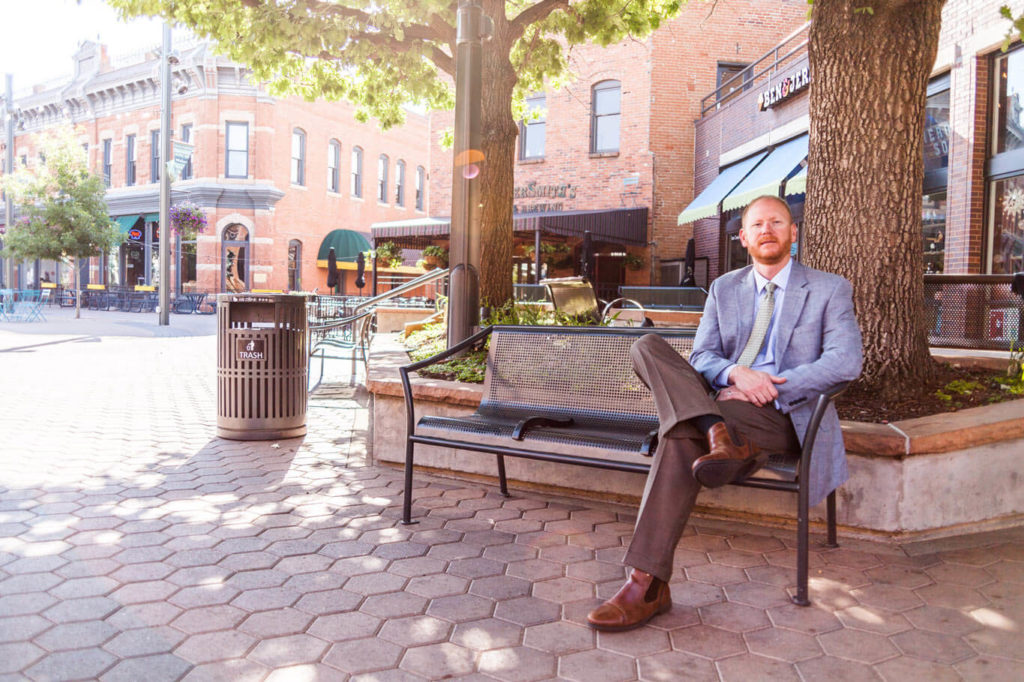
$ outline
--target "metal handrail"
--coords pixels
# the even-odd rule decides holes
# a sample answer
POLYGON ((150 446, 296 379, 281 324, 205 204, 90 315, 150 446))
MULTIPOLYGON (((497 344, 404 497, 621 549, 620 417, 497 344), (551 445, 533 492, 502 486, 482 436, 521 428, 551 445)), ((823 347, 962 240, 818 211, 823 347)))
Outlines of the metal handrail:
POLYGON ((740 84, 750 83, 752 86, 758 78, 766 73, 773 72, 779 63, 788 59, 801 49, 807 47, 808 41, 806 37, 798 44, 780 57, 780 51, 782 47, 810 28, 810 22, 806 22, 803 26, 795 30, 762 56, 718 86, 715 90, 701 99, 701 117, 713 109, 717 110, 723 103, 721 99, 721 92, 732 85, 735 80, 746 77, 740 84), (754 69, 768 58, 772 58, 772 63, 755 73, 754 69), (709 106, 706 102, 710 99, 714 100, 709 106))
POLYGON ((395 298, 408 291, 412 290, 446 276, 450 273, 448 268, 442 269, 435 269, 386 292, 370 298, 354 307, 354 313, 357 313, 364 308, 372 306, 376 307, 380 302, 395 298))

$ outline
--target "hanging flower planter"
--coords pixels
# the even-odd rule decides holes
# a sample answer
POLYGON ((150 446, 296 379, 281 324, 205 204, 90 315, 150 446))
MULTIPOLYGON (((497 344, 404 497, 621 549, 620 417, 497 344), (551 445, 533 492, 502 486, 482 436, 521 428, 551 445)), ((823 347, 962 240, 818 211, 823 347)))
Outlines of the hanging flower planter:
POLYGON ((205 212, 195 204, 189 201, 184 201, 170 208, 170 222, 172 231, 177 234, 185 241, 194 240, 198 234, 205 231, 207 224, 207 220, 205 212))

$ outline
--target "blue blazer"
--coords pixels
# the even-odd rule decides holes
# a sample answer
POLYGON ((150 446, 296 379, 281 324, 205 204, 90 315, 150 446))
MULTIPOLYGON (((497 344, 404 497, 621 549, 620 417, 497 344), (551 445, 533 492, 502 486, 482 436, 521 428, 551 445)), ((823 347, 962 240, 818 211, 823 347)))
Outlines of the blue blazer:
MULTIPOLYGON (((794 261, 781 310, 777 318, 776 352, 778 375, 788 380, 777 386, 779 410, 790 417, 801 443, 805 437, 817 395, 843 382, 851 381, 860 375, 862 364, 862 344, 860 331, 854 315, 851 284, 842 277, 810 268, 794 261)), ((751 332, 756 288, 752 265, 720 276, 712 283, 689 361, 710 383, 725 369, 738 359, 751 332)), ((848 478, 845 449, 838 417, 834 406, 830 405, 820 425, 812 454, 809 495, 811 505, 817 504, 848 478)))

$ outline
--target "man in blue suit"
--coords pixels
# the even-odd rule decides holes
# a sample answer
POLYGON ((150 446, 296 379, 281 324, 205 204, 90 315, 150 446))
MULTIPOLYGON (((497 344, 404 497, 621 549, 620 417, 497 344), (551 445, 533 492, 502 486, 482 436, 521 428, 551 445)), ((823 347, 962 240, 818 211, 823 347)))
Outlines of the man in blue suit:
MULTIPOLYGON (((596 629, 610 631, 633 629, 672 607, 669 586, 673 554, 701 486, 718 487, 747 476, 762 466, 767 453, 799 453, 817 395, 860 374, 862 360, 860 332, 853 311, 851 284, 844 278, 804 266, 791 259, 790 250, 798 235, 786 201, 776 196, 761 196, 744 209, 740 238, 754 265, 725 274, 713 281, 688 363, 656 334, 640 338, 631 350, 635 371, 651 390, 660 417, 659 442, 643 496, 634 535, 623 562, 634 568, 619 593, 590 613, 587 621, 596 629)), ((814 446, 810 476, 810 504, 817 504, 847 479, 845 451, 837 413, 832 405, 822 420, 814 446)))

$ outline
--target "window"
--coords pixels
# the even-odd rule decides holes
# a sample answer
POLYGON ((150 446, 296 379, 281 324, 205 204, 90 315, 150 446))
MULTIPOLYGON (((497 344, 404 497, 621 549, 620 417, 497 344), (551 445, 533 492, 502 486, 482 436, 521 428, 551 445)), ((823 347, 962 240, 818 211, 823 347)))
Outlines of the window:
POLYGON ((355 197, 362 197, 362 170, 363 152, 362 148, 357 146, 352 148, 351 157, 351 194, 355 197))
POLYGON ((999 53, 995 58, 992 80, 994 84, 992 121, 993 129, 991 154, 986 165, 989 212, 986 269, 990 274, 1010 274, 1024 270, 1024 105, 1024 49, 1014 49, 1006 54, 999 53))
POLYGON ((126 158, 125 182, 126 186, 133 186, 136 182, 136 151, 135 147, 136 135, 128 135, 126 138, 126 143, 125 160, 126 158))
POLYGON ((102 174, 105 187, 111 187, 112 159, 112 139, 104 139, 102 142, 102 174))
MULTIPOLYGON (((182 169, 180 179, 185 180, 193 178, 193 167, 192 158, 191 155, 182 169)), ((181 139, 183 142, 190 143, 191 141, 192 124, 183 124, 181 128, 181 139)))
POLYGON ((327 152, 327 186, 329 191, 334 192, 339 192, 340 174, 340 160, 341 144, 336 140, 333 139, 329 141, 327 152))
POLYGON ((378 201, 383 202, 387 202, 388 196, 387 192, 388 182, 389 157, 383 154, 378 157, 378 167, 377 176, 378 180, 377 197, 378 201))
POLYGON ((405 204, 404 194, 405 182, 405 175, 406 165, 404 160, 399 159, 396 163, 395 206, 404 206, 405 204))
POLYGON ((422 211, 424 207, 425 183, 425 170, 423 166, 417 166, 415 183, 415 208, 422 211))
POLYGON ((543 158, 545 154, 546 120, 546 96, 542 93, 526 99, 528 114, 526 118, 520 122, 519 139, 519 159, 532 159, 543 158))
POLYGON ((926 116, 924 134, 924 191, 922 205, 922 225, 925 274, 942 273, 945 267, 944 254, 946 223, 946 195, 948 175, 950 76, 946 74, 933 79, 927 87, 926 116))
POLYGON ((610 80, 595 84, 592 91, 591 153, 610 153, 619 151, 620 131, 621 88, 619 81, 610 80))
POLYGON ((306 136, 305 132, 297 128, 293 130, 291 141, 291 172, 290 179, 292 185, 305 186, 305 158, 306 136))
POLYGON ((248 178, 248 122, 226 122, 226 146, 225 175, 229 178, 248 178))
POLYGON ((151 157, 150 182, 157 182, 160 178, 160 130, 151 131, 151 157))
POLYGON ((288 285, 289 291, 301 291, 301 251, 302 243, 298 240, 290 240, 288 247, 288 285))
POLYGON ((748 69, 749 64, 739 63, 718 62, 716 78, 716 103, 721 103, 727 101, 740 92, 751 88, 752 71, 748 69))

